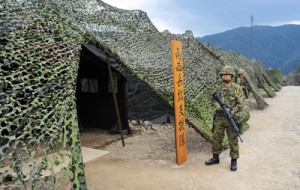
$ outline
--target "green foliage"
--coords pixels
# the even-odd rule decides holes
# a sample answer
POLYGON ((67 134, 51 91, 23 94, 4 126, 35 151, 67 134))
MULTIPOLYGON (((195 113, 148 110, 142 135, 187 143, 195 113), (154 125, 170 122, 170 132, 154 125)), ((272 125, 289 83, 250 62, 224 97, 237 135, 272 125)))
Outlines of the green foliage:
POLYGON ((299 63, 294 73, 299 74, 300 74, 300 65, 299 63))
POLYGON ((291 85, 300 86, 300 63, 295 70, 295 71, 289 74, 286 80, 287 81, 287 85, 291 85))

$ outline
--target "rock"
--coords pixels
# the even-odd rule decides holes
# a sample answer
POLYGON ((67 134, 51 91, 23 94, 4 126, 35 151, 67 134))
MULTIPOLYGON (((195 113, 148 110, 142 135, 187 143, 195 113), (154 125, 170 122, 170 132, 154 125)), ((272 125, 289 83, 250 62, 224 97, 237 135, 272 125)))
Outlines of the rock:
POLYGON ((157 131, 161 128, 160 127, 159 125, 152 125, 151 128, 152 130, 157 131))
POLYGON ((153 124, 149 121, 144 121, 142 125, 144 127, 147 129, 149 129, 152 125, 153 124))
POLYGON ((128 122, 128 124, 130 128, 131 129, 135 129, 137 127, 130 122, 128 122))
POLYGON ((128 122, 135 126, 139 125, 137 124, 139 123, 135 120, 130 121, 132 122, 128 122))

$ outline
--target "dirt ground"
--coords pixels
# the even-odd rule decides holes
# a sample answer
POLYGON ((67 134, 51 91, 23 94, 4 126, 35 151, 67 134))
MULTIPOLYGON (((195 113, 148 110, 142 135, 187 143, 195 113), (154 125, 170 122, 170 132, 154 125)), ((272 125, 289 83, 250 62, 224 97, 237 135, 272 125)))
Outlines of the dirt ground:
POLYGON ((251 108, 251 117, 248 123, 251 127, 242 136, 244 143, 240 143, 240 159, 238 159, 238 170, 234 172, 230 171, 230 164, 229 151, 225 150, 220 156, 221 164, 210 166, 205 166, 204 162, 211 157, 211 144, 202 138, 191 128, 187 128, 187 161, 181 166, 176 165, 174 125, 170 124, 159 126, 155 125, 133 126, 133 135, 125 138, 125 147, 122 147, 119 135, 108 135, 101 130, 97 136, 97 131, 93 131, 92 135, 87 132, 81 134, 82 146, 97 148, 111 152, 109 154, 87 163, 85 169, 88 190, 114 190, 118 189, 127 190, 153 189, 188 190, 216 190, 220 189, 227 190, 241 189, 246 190, 260 189, 281 190, 300 190, 300 87, 283 87, 275 98, 269 98, 264 94, 265 100, 270 106, 264 110, 256 110, 253 97, 249 103, 251 108))

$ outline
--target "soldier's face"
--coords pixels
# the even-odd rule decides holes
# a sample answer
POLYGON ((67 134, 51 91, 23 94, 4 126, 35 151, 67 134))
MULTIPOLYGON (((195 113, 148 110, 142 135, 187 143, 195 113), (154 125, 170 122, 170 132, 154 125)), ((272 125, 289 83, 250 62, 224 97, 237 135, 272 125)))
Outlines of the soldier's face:
POLYGON ((244 78, 244 75, 242 74, 239 75, 240 78, 244 78))
POLYGON ((224 74, 221 76, 223 81, 231 81, 232 77, 232 75, 228 74, 224 74))

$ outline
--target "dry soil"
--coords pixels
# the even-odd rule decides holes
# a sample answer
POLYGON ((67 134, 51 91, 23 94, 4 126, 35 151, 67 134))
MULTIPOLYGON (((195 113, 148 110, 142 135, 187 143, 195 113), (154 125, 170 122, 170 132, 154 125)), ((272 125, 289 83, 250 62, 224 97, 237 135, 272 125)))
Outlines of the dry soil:
POLYGON ((213 190, 232 190, 236 189, 249 190, 259 189, 268 190, 300 190, 300 87, 293 87, 289 86, 281 89, 275 98, 269 98, 264 94, 265 100, 270 106, 264 110, 259 110, 255 109, 255 103, 253 97, 249 103, 251 108, 251 117, 249 121, 250 129, 245 132, 242 136, 244 143, 239 143, 240 147, 240 159, 238 159, 238 170, 234 172, 230 171, 230 164, 229 151, 225 150, 220 156, 221 161, 219 165, 205 166, 204 162, 211 157, 211 144, 202 138, 191 128, 187 128, 187 160, 182 166, 176 165, 174 125, 170 124, 159 126, 133 126, 133 135, 125 138, 125 146, 123 148, 118 136, 113 137, 105 135, 104 139, 105 143, 101 142, 93 141, 88 142, 83 139, 92 139, 86 134, 82 134, 82 145, 110 151, 111 153, 85 164, 85 173, 87 184, 89 190, 96 190, 100 189, 109 190, 139 190, 144 189, 195 190, 202 189, 213 190))

